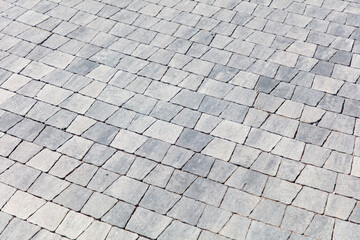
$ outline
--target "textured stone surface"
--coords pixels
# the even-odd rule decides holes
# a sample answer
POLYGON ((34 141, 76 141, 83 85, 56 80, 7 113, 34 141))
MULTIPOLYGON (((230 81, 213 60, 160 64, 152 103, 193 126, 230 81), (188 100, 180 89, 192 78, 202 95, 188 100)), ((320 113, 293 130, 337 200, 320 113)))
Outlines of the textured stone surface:
POLYGON ((305 1, 283 0, 123 0, 67 0, 47 1, 9 0, 0 2, 0 239, 96 240, 135 239, 261 240, 360 239, 360 85, 360 6, 357 0, 311 0, 305 1))

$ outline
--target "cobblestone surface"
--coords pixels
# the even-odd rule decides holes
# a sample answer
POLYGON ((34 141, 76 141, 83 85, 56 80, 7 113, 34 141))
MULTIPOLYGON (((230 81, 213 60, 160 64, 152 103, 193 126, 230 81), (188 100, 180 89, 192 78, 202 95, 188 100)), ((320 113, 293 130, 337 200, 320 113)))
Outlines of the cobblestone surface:
POLYGON ((69 239, 92 240, 141 240, 150 239, 173 240, 263 240, 360 240, 360 52, 360 2, 356 0, 58 0, 0 0, 0 240, 62 240, 69 239))

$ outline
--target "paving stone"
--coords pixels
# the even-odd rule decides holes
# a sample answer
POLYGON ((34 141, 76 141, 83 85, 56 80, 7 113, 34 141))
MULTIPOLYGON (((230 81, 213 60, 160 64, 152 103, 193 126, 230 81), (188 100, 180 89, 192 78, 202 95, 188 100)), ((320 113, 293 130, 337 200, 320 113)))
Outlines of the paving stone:
POLYGON ((325 191, 329 192, 333 192, 335 184, 337 176, 335 172, 329 171, 325 169, 314 167, 309 165, 304 168, 296 182, 305 185, 325 191), (318 179, 322 179, 319 182, 318 179))
POLYGON ((35 144, 24 141, 20 143, 15 150, 11 153, 10 158, 19 162, 25 163, 26 162, 32 157, 39 152, 42 148, 39 146, 35 144))
POLYGON ((30 221, 30 222, 40 226, 51 231, 53 231, 59 226, 61 222, 64 218, 68 211, 69 210, 65 208, 50 202, 47 202, 27 220, 30 221))
POLYGON ((67 236, 68 237, 73 239, 78 237, 91 223, 94 220, 91 218, 76 212, 70 211, 60 225, 56 230, 56 233, 67 236))
POLYGON ((333 235, 333 239, 341 239, 345 237, 346 238, 351 239, 355 239, 359 237, 360 235, 360 230, 358 226, 358 225, 351 223, 339 220, 338 219, 335 223, 335 227, 333 235))
POLYGON ((238 189, 229 188, 227 192, 221 205, 221 209, 222 208, 229 211, 241 214, 243 216, 248 216, 254 209, 259 202, 260 198, 256 196, 237 190, 238 189))
POLYGON ((202 203, 191 199, 190 198, 182 197, 169 212, 167 216, 177 219, 181 220, 181 221, 192 225, 196 225, 200 218, 203 211, 206 205, 202 203))
POLYGON ((193 239, 197 239, 200 233, 200 229, 194 227, 180 222, 178 221, 173 221, 169 227, 167 227, 165 231, 160 235, 158 239, 166 239, 170 238, 179 239, 189 239, 189 240, 193 239))
POLYGON ((44 204, 46 204, 44 200, 33 196, 27 193, 21 191, 17 191, 10 199, 7 203, 1 210, 16 217, 22 219, 26 219, 31 215, 39 208, 44 204))
POLYGON ((202 151, 203 154, 209 155, 213 157, 221 159, 225 161, 227 161, 229 160, 236 145, 235 143, 225 140, 218 138, 214 138, 202 151))
POLYGON ((326 129, 311 125, 310 124, 300 123, 299 126, 296 136, 296 139, 306 143, 310 143, 312 144, 321 146, 328 137, 330 133, 330 131, 326 129))
POLYGON ((164 142, 159 140, 153 139, 148 139, 135 153, 141 156, 146 157, 157 162, 160 162, 164 157, 168 150, 170 146, 170 144, 164 142))
POLYGON ((160 140, 174 144, 178 138, 183 128, 179 126, 169 123, 159 120, 158 120, 149 128, 145 131, 144 135, 156 138, 160 140))
POLYGON ((355 177, 347 175, 339 174, 337 180, 335 191, 335 193, 337 193, 345 196, 350 197, 357 199, 359 199, 360 196, 358 196, 357 191, 359 179, 355 177))
POLYGON ((118 132, 118 128, 99 122, 95 123, 95 124, 82 134, 83 137, 88 138, 96 142, 107 145, 111 143, 114 139, 115 136, 118 132))
POLYGON ((166 190, 168 190, 172 191, 176 193, 183 193, 192 183, 196 178, 197 177, 193 175, 188 173, 177 170, 175 170, 168 183, 166 187, 166 190))
POLYGON ((271 199, 279 201, 286 204, 290 204, 298 194, 301 189, 301 186, 296 184, 285 181, 280 179, 274 178, 269 178, 268 182, 266 184, 263 194, 263 196, 271 199))
POLYGON ((124 230, 119 228, 114 227, 113 226, 108 234, 106 239, 109 240, 113 240, 121 238, 132 240, 134 240, 138 238, 138 235, 134 233, 127 231, 124 230))
POLYGON ((95 143, 96 144, 92 145, 90 149, 89 148, 87 149, 85 157, 84 156, 83 161, 99 166, 106 162, 115 152, 115 149, 107 147, 106 146, 95 143))
POLYGON ((287 229, 291 231, 297 232, 302 234, 307 228, 312 220, 314 216, 314 213, 298 208, 292 206, 288 206, 285 212, 284 218, 282 222, 281 227, 287 229))
POLYGON ((156 163, 147 159, 143 158, 137 157, 131 166, 128 172, 127 171, 127 176, 140 180, 142 180, 156 167, 156 163))
POLYGON ((47 230, 43 229, 40 230, 40 231, 36 233, 36 234, 33 238, 34 240, 45 239, 54 240, 58 240, 62 237, 61 236, 53 233, 47 230))
POLYGON ((111 227, 110 225, 98 221, 94 221, 90 226, 90 227, 85 230, 78 238, 79 240, 84 239, 105 239, 111 227))
POLYGON ((80 163, 82 164, 74 171, 69 175, 66 178, 66 180, 79 184, 79 185, 86 186, 92 178, 98 169, 98 168, 92 165, 84 163, 80 163))
POLYGON ((353 152, 354 140, 355 142, 354 138, 350 135, 346 135, 346 134, 336 132, 332 132, 325 143, 324 146, 325 147, 342 152, 344 152, 350 154, 353 152))
POLYGON ((317 190, 312 188, 305 187, 301 190, 292 204, 294 206, 300 207, 310 211, 313 211, 320 214, 324 212, 325 206, 327 199, 328 194, 322 191, 317 190))
POLYGON ((71 135, 55 128, 48 126, 47 126, 34 141, 35 143, 46 147, 52 150, 55 150, 63 144, 68 140, 70 139, 71 135))
POLYGON ((326 162, 324 166, 324 168, 325 168, 338 172, 349 174, 350 172, 351 164, 353 160, 351 156, 352 155, 349 155, 333 151, 326 162))
POLYGON ((118 175, 115 173, 100 168, 93 177, 89 183, 87 187, 90 189, 97 191, 102 192, 106 189, 118 178, 118 175))
POLYGON ((230 160, 232 163, 245 167, 250 167, 260 154, 260 151, 254 148, 249 147, 244 145, 237 145, 230 160))
POLYGON ((62 205, 75 211, 79 211, 87 201, 92 193, 90 190, 74 184, 71 184, 71 185, 61 192, 61 194, 57 196, 54 200, 54 202, 62 205))
POLYGON ((76 159, 65 156, 62 156, 57 162, 55 158, 53 161, 49 161, 52 159, 47 159, 45 158, 38 161, 34 163, 34 164, 36 168, 41 170, 46 169, 46 172, 49 168, 50 169, 49 173, 58 177, 63 178, 66 176, 76 168, 80 165, 80 162, 76 159), (54 164, 55 160, 56 162, 54 166, 54 164))
POLYGON ((39 177, 32 185, 29 189, 28 192, 34 195, 42 198, 46 200, 52 200, 66 188, 70 185, 68 182, 62 180, 45 173, 42 173, 39 177))
POLYGON ((278 142, 280 141, 281 137, 277 135, 258 129, 253 128, 250 132, 245 144, 254 147, 259 148, 262 150, 267 151, 271 151, 278 142))
POLYGON ((276 176, 282 179, 287 180, 293 182, 299 175, 305 166, 304 164, 294 161, 284 158, 281 161, 281 163, 276 176))
POLYGON ((187 172, 200 176, 205 177, 207 176, 214 162, 214 159, 210 157, 200 154, 196 154, 184 165, 183 170, 185 170, 187 172))
POLYGON ((166 227, 170 224, 171 220, 171 219, 165 216, 162 216, 158 214, 142 208, 137 208, 137 209, 129 221, 126 227, 126 229, 133 231, 151 238, 157 238, 166 227), (150 222, 155 223, 157 224, 145 224, 150 222))
POLYGON ((327 205, 325 210, 325 214, 334 217, 339 218, 344 220, 348 218, 353 210, 355 205, 355 200, 338 195, 332 194, 330 196, 329 194, 327 205))
POLYGON ((18 163, 16 163, 13 165, 7 170, 0 175, 0 181, 16 188, 23 190, 27 190, 40 174, 40 171, 34 169, 18 163))
POLYGON ((315 215, 315 216, 305 233, 305 234, 315 238, 328 239, 332 239, 332 234, 334 223, 334 219, 324 216, 319 215, 315 215))
POLYGON ((287 239, 290 235, 290 231, 288 231, 267 225, 259 222, 253 221, 249 229, 246 239, 260 239, 258 240, 267 239, 287 239))
POLYGON ((166 191, 162 189, 155 187, 150 186, 146 193, 142 199, 139 205, 144 208, 163 214, 167 213, 180 198, 180 196, 166 191))
POLYGON ((134 211, 135 207, 129 204, 119 201, 110 211, 106 213, 106 215, 102 217, 102 221, 104 221, 108 223, 119 227, 124 228, 129 219, 134 211))
POLYGON ((250 218, 276 226, 279 226, 282 220, 285 210, 286 205, 269 200, 262 199, 259 203, 255 208, 253 212, 250 214, 250 218))
POLYGON ((205 209, 199 221, 198 226, 213 232, 219 232, 228 221, 231 217, 231 213, 230 212, 208 205, 205 209))
POLYGON ((22 220, 15 218, 8 224, 8 225, 1 235, 0 235, 2 239, 8 240, 21 238, 24 239, 28 240, 34 236, 40 229, 39 227, 22 220))
POLYGON ((252 169, 271 176, 275 176, 278 170, 280 164, 281 158, 281 157, 272 154, 266 153, 261 153, 252 165, 251 168, 252 169))
POLYGON ((226 187, 218 183, 214 182, 213 181, 201 178, 198 178, 187 190, 184 194, 186 196, 212 205, 219 206, 224 195, 226 190, 226 187))
POLYGON ((174 171, 174 169, 173 168, 158 164, 145 178, 144 181, 145 182, 149 184, 163 188, 165 188, 166 184, 168 183, 170 178, 174 171))
POLYGON ((140 200, 144 194, 147 189, 147 185, 143 183, 136 180, 134 180, 125 176, 122 176, 109 187, 105 192, 105 194, 107 194, 119 199, 133 204, 137 204, 140 200))

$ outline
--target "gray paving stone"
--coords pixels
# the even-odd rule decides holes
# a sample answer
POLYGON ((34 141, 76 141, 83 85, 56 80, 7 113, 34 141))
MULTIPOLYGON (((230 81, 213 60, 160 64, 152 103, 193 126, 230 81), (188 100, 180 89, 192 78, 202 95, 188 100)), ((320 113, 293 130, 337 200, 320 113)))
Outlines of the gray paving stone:
POLYGON ((255 240, 256 239, 260 240, 271 239, 287 239, 290 235, 290 231, 285 230, 268 225, 255 221, 253 221, 249 229, 246 239, 251 239, 255 240))
POLYGON ((143 158, 137 157, 127 173, 127 176, 134 178, 138 180, 142 180, 156 167, 156 163, 147 159, 143 158))
POLYGON ((183 222, 193 225, 196 225, 200 218, 203 211, 206 205, 202 203, 191 199, 190 198, 182 197, 169 212, 167 216, 180 220, 183 222))
POLYGON ((281 227, 301 234, 307 229, 314 216, 314 213, 298 208, 292 206, 288 206, 285 212, 284 218, 282 221, 281 227))
POLYGON ((293 183, 276 178, 269 178, 262 195, 265 197, 282 202, 282 203, 289 204, 293 201, 298 194, 301 189, 301 186, 293 183))
POLYGON ((134 240, 138 238, 138 235, 134 233, 118 228, 114 227, 113 226, 108 234, 106 239, 109 240, 115 240, 121 238, 125 238, 130 240, 134 240))
POLYGON ((153 139, 148 139, 136 152, 136 154, 142 156, 142 157, 146 157, 149 159, 159 162, 163 159, 168 150, 170 146, 170 144, 159 140, 153 139))
POLYGON ((280 141, 281 137, 278 135, 273 134, 262 130, 253 128, 250 132, 246 141, 245 144, 250 146, 253 147, 259 148, 262 150, 267 151, 271 151, 278 142, 280 141))
POLYGON ((324 166, 324 168, 326 168, 334 171, 337 172, 348 174, 350 173, 351 164, 353 160, 352 159, 351 155, 341 153, 333 151, 326 162, 324 166))
POLYGON ((70 185, 68 182, 64 181, 53 176, 48 174, 42 173, 39 177, 32 185, 29 189, 28 192, 43 199, 48 200, 52 200, 66 188, 70 185))
POLYGON ((187 162, 182 169, 186 171, 187 172, 203 177, 206 177, 208 174, 214 162, 214 159, 210 157, 200 154, 196 154, 188 161, 187 162))
POLYGON ((79 211, 84 205, 87 201, 92 193, 90 190, 74 184, 71 184, 71 185, 61 192, 61 194, 57 196, 54 200, 54 202, 62 205, 75 211, 79 211))
POLYGON ((354 239, 358 238, 360 234, 360 230, 358 226, 358 225, 351 223, 339 220, 338 219, 335 223, 335 227, 333 235, 333 239, 341 239, 345 237, 346 238, 350 239, 354 239))
POLYGON ((180 198, 180 196, 166 191, 162 189, 155 187, 149 187, 148 191, 146 193, 142 199, 139 205, 144 208, 163 214, 167 213, 180 198))
POLYGON ((15 218, 14 218, 5 229, 0 236, 3 239, 7 240, 16 239, 20 238, 28 240, 34 236, 40 229, 38 226, 34 225, 22 220, 15 218))
POLYGON ((18 163, 16 163, 13 165, 7 170, 0 175, 0 181, 16 188, 23 190, 27 190, 40 174, 40 171, 34 169, 18 163))
POLYGON ((67 180, 83 186, 86 186, 92 178, 98 169, 98 168, 92 165, 84 163, 81 163, 81 165, 67 176, 66 179, 67 180))
POLYGON ((83 137, 88 138, 96 142, 107 145, 111 143, 115 136, 118 132, 118 128, 99 122, 95 123, 95 124, 82 134, 83 137))
POLYGON ((225 184, 250 193, 253 194, 258 195, 260 196, 265 186, 267 180, 267 176, 258 172, 252 171, 254 170, 249 170, 245 168, 239 167, 231 176, 226 182, 225 184))
POLYGON ((59 226, 61 222, 64 218, 68 211, 69 210, 65 208, 50 202, 47 202, 37 211, 28 219, 28 221, 48 230, 53 231, 59 226))
POLYGON ((10 199, 7 203, 1 210, 16 217, 25 220, 44 204, 46 204, 44 200, 33 196, 27 193, 21 191, 17 191, 10 199))
POLYGON ((107 147, 106 146, 95 143, 95 144, 91 146, 91 148, 87 151, 85 156, 83 159, 83 161, 99 166, 106 162, 115 152, 115 149, 107 147))
POLYGON ((105 192, 105 194, 106 194, 133 204, 137 204, 140 200, 146 191, 148 187, 147 185, 143 183, 136 180, 134 180, 125 176, 122 176, 109 187, 105 192))
POLYGON ((300 207, 310 211, 313 211, 320 214, 324 212, 325 206, 327 199, 328 194, 322 191, 317 190, 312 188, 305 187, 301 190, 292 204, 294 206, 300 207))
POLYGON ((325 147, 342 152, 349 153, 347 154, 351 154, 353 151, 354 142, 355 140, 353 136, 337 132, 331 132, 330 136, 329 136, 324 145, 324 147, 325 147))
POLYGON ((119 227, 124 228, 128 221, 134 211, 135 207, 129 204, 119 201, 110 211, 106 213, 106 215, 102 217, 102 221, 104 221, 112 225, 118 226, 119 227))
POLYGON ((29 142, 23 141, 17 147, 11 154, 9 157, 10 159, 15 160, 19 162, 25 163, 42 149, 43 148, 35 144, 29 142))
POLYGON ((335 191, 335 193, 341 194, 341 195, 354 198, 357 199, 360 197, 357 191, 359 179, 355 177, 347 175, 341 174, 339 174, 337 180, 335 191))
POLYGON ((118 178, 118 175, 115 173, 100 168, 93 177, 89 183, 87 187, 90 189, 97 191, 102 192, 106 189, 118 178))
POLYGON ((187 239, 191 240, 192 239, 196 239, 199 235, 201 230, 192 226, 182 223, 179 221, 173 221, 169 227, 167 227, 165 231, 160 235, 158 239, 170 239, 168 238, 177 239, 187 239))
POLYGON ((329 192, 333 192, 334 189, 337 176, 335 172, 329 171, 325 169, 314 167, 309 165, 304 168, 304 169, 301 173, 296 182, 305 185, 325 191, 329 192), (321 181, 317 180, 321 179, 321 181))
POLYGON ((332 239, 332 234, 334 223, 334 219, 324 216, 319 215, 315 215, 315 216, 305 233, 305 234, 315 238, 328 239, 332 239))
POLYGON ((56 230, 56 233, 67 236, 68 237, 73 239, 78 237, 91 223, 94 220, 91 218, 76 212, 72 211, 70 211, 60 225, 56 230))
POLYGON ((226 190, 226 187, 218 183, 214 182, 213 181, 201 178, 198 178, 187 190, 184 194, 186 196, 212 205, 219 206, 224 195, 226 190))
POLYGON ((55 159, 53 160, 45 158, 40 160, 33 163, 35 168, 48 171, 48 169, 50 169, 49 173, 58 177, 63 178, 66 176, 81 164, 78 160, 66 156, 62 156, 59 160, 55 159), (54 165, 55 160, 56 162, 54 165))
POLYGON ((296 136, 296 139, 303 142, 308 143, 310 143, 316 145, 321 146, 328 137, 330 133, 330 131, 326 129, 311 125, 310 124, 300 123, 299 126, 296 136))
POLYGON ((170 224, 171 220, 170 218, 158 214, 142 208, 137 208, 134 214, 133 214, 126 227, 126 229, 133 231, 151 238, 157 238, 166 227, 170 224), (155 224, 148 224, 150 223, 157 223, 155 224))
POLYGON ((276 226, 279 226, 282 220, 285 210, 286 205, 269 200, 262 199, 259 203, 255 208, 253 212, 250 214, 250 218, 276 226))
POLYGON ((183 193, 191 184, 196 178, 197 177, 193 175, 188 173, 177 170, 175 170, 168 183, 166 187, 166 190, 168 190, 172 191, 176 193, 183 193))
POLYGON ((260 198, 256 196, 237 190, 238 189, 229 188, 225 195, 224 199, 220 207, 226 210, 240 214, 243 216, 249 216, 249 215, 254 209, 259 202, 260 198))

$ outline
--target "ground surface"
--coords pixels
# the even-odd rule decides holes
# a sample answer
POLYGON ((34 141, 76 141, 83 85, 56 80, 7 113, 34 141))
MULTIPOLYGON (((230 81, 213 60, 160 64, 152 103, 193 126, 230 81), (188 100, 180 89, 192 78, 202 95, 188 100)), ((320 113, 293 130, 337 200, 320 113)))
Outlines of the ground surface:
POLYGON ((236 239, 259 240, 360 239, 360 120, 360 5, 359 1, 317 0, 253 0, 249 2, 237 0, 105 0, 101 1, 85 0, 1 0, 0 5, 0 240, 54 239, 111 240, 153 239, 210 240, 236 239))

